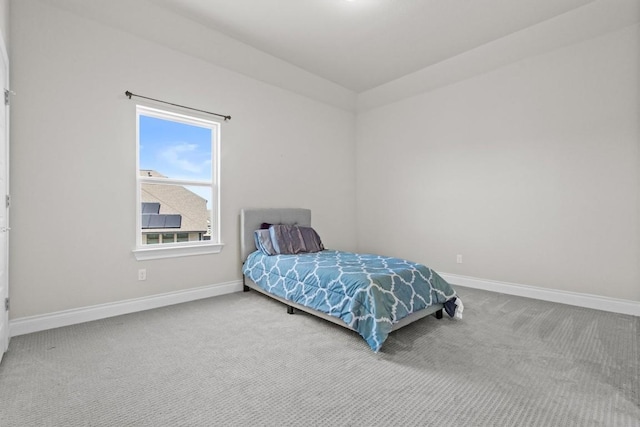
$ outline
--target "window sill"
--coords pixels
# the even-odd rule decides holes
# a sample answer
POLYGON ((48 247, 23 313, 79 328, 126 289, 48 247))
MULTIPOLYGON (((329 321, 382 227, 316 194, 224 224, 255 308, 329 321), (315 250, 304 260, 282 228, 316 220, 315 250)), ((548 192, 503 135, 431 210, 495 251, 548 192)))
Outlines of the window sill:
POLYGON ((167 258, 172 258, 186 256, 202 255, 207 254, 220 253, 224 245, 225 244, 220 243, 209 244, 190 245, 186 246, 174 245, 160 245, 149 248, 138 248, 133 250, 134 255, 138 261, 167 258))

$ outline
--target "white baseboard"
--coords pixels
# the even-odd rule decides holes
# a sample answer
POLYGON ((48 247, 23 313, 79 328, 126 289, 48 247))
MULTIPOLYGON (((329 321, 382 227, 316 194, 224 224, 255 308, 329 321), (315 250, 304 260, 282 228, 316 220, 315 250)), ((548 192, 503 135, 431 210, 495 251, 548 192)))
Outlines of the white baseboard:
POLYGON ((611 298, 602 296, 565 291, 497 281, 476 278, 444 273, 439 273, 449 284, 507 294, 582 307, 601 310, 630 315, 640 316, 640 302, 629 300, 611 298))
POLYGON ((242 287, 242 281, 235 281, 191 289, 110 303, 62 311, 46 314, 12 319, 9 323, 9 332, 11 337, 46 330, 131 313, 167 306, 241 291, 242 287))
MULTIPOLYGON (((11 337, 126 314, 237 292, 242 290, 242 281, 236 281, 218 284, 146 297, 62 311, 41 315, 25 317, 9 320, 9 332, 11 337)), ((454 285, 525 297, 629 315, 640 316, 640 302, 538 287, 476 278, 445 273, 439 273, 445 280, 454 285)))

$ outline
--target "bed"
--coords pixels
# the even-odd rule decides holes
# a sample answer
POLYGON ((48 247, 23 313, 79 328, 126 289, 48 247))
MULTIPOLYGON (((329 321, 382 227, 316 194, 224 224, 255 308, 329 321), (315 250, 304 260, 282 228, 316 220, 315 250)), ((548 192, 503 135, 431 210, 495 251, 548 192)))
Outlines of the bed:
POLYGON ((290 315, 297 309, 314 315, 357 332, 362 336, 373 351, 378 352, 389 334, 393 331, 432 314, 439 319, 443 317, 443 308, 451 316, 461 317, 462 305, 451 286, 435 272, 426 266, 401 259, 370 254, 359 254, 322 248, 311 252, 289 253, 285 250, 279 253, 268 255, 258 241, 257 232, 271 231, 273 241, 280 239, 272 233, 280 226, 293 226, 286 229, 305 230, 311 227, 311 210, 298 208, 277 209, 242 209, 240 217, 241 241, 241 251, 244 291, 255 290, 285 304, 290 315))

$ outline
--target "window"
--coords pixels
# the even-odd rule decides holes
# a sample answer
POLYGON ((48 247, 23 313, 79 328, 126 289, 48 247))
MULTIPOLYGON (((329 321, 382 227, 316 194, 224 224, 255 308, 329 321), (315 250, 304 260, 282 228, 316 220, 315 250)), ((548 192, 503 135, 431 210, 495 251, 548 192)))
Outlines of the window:
POLYGON ((159 242, 159 234, 155 233, 149 233, 147 234, 146 235, 146 244, 158 244, 159 242))
POLYGON ((215 121, 139 105, 136 108, 137 130, 137 208, 136 259, 147 259, 220 252, 221 246, 219 232, 219 144, 220 124, 215 121))

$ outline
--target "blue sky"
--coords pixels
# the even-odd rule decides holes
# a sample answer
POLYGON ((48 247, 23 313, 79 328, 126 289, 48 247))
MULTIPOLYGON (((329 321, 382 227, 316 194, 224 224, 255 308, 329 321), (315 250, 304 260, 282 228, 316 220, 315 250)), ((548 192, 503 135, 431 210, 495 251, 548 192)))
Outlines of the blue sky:
POLYGON ((139 132, 140 144, 140 169, 152 169, 170 178, 203 180, 211 181, 211 130, 206 128, 141 115, 139 132))
MULTIPOLYGON (((140 115, 139 130, 139 155, 140 169, 152 169, 169 178, 211 181, 212 177, 211 161, 212 139, 211 129, 140 115)), ((203 187, 187 186, 189 190, 199 195, 208 201, 207 207, 211 209, 211 198, 210 187, 203 187)))

